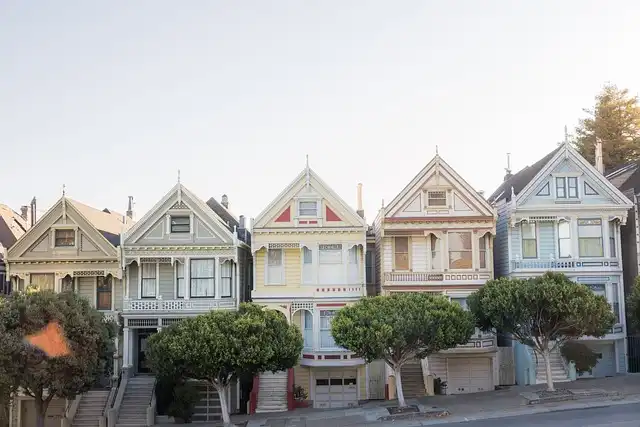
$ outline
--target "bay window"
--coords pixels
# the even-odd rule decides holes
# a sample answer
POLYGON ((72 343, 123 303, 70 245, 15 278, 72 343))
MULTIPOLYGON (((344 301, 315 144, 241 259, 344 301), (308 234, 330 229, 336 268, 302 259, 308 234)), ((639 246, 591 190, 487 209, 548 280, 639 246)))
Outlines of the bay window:
POLYGON ((578 219, 579 256, 581 257, 603 257, 602 223, 602 219, 578 219))
POLYGON ((320 310, 320 348, 335 348, 337 347, 333 338, 331 334, 331 323, 336 314, 336 310, 320 310))
POLYGON ((472 258, 472 241, 471 232, 448 232, 449 254, 449 269, 471 269, 473 265, 472 258))
POLYGON ((408 271, 410 267, 409 258, 409 237, 394 237, 394 269, 400 271, 408 271))
POLYGON ((215 281, 215 274, 214 259, 194 259, 190 261, 190 293, 191 297, 214 297, 215 281))
POLYGON ((339 284, 344 281, 344 273, 342 255, 342 244, 320 244, 319 247, 318 268, 319 280, 321 284, 339 284))

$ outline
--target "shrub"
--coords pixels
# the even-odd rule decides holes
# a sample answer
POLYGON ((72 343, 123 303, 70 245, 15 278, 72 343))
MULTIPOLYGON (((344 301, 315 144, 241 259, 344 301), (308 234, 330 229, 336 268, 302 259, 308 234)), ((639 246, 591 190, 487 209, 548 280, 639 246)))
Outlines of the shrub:
POLYGON ((590 371, 601 357, 601 355, 596 353, 582 343, 575 341, 567 341, 561 348, 561 354, 566 360, 575 363, 577 373, 581 373, 590 371))

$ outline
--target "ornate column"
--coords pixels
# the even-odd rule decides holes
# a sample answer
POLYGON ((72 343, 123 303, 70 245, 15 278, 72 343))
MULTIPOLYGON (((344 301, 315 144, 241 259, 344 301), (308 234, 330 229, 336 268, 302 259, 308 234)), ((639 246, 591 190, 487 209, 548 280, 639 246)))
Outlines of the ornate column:
POLYGON ((125 326, 123 329, 123 367, 131 366, 131 361, 130 332, 130 328, 125 326))

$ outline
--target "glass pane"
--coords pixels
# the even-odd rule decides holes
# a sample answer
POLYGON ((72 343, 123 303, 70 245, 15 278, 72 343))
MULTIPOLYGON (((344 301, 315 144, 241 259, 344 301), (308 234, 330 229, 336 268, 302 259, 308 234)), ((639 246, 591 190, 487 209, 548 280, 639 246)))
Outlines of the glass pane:
POLYGON ((356 264, 358 263, 357 256, 357 247, 353 246, 355 247, 350 248, 349 251, 348 255, 349 263, 352 264, 356 264))
POLYGON ((619 299, 618 286, 615 282, 612 285, 612 304, 615 316, 616 316, 616 323, 620 323, 621 319, 620 318, 620 312, 619 299))
POLYGON ((571 241, 572 240, 564 238, 566 239, 559 239, 559 256, 565 258, 570 257, 571 255, 571 241))
POLYGON ((98 292, 97 297, 97 309, 100 310, 110 310, 111 308, 111 301, 112 297, 111 292, 98 292))
POLYGON ((214 278, 214 259, 199 259, 197 260, 191 260, 191 278, 214 278))
POLYGON ((525 239, 535 239, 536 237, 536 224, 534 223, 522 223, 521 226, 522 234, 522 238, 525 239))
POLYGON ((480 268, 486 268, 486 250, 482 250, 479 252, 479 256, 480 268))
POLYGON ((142 296, 145 297, 155 297, 156 295, 156 287, 155 278, 147 279, 143 278, 142 281, 142 296))
POLYGON ((602 227, 599 225, 583 225, 579 226, 579 237, 602 237, 602 227))
POLYGON ((408 270, 409 268, 409 260, 408 253, 396 253, 395 256, 395 269, 398 270, 408 270))
POLYGON ((408 253, 408 237, 396 237, 395 240, 395 252, 398 253, 408 253))
POLYGON ((191 279, 191 296, 198 297, 214 297, 214 279, 191 279))
POLYGON ((438 249, 438 240, 436 236, 432 234, 431 233, 430 238, 431 251, 437 251, 438 249))
POLYGON ((471 232, 454 232, 448 233, 449 251, 469 251, 472 249, 471 232))
POLYGON ((307 248, 308 247, 303 247, 303 263, 306 264, 312 264, 312 253, 311 249, 307 248))
POLYGON ((319 252, 319 264, 342 264, 342 250, 335 250, 321 249, 319 252))
POLYGON ((467 300, 466 298, 451 298, 451 301, 459 305, 466 310, 468 309, 467 300))
POLYGON ((435 191, 431 192, 428 192, 428 206, 446 206, 446 192, 442 191, 435 191))
POLYGON ((156 276, 156 265, 154 262, 153 264, 149 263, 142 263, 142 277, 145 278, 155 278, 156 276))
POLYGON ((523 258, 536 258, 537 256, 537 243, 535 239, 528 239, 522 241, 523 253, 523 258))
POLYGON ((231 297, 232 295, 232 279, 229 277, 223 277, 221 278, 220 287, 221 297, 231 297))
POLYGON ((184 264, 178 262, 177 264, 176 262, 176 267, 177 273, 176 273, 178 278, 184 278, 184 264))
POLYGON ((472 268, 472 251, 449 251, 449 267, 452 269, 468 269, 472 268))
POLYGON ((299 204, 298 212, 300 216, 316 216, 317 214, 317 201, 300 201, 299 204))
POLYGON ((479 238, 479 249, 481 250, 485 250, 486 248, 486 239, 484 236, 479 238))
POLYGON ((177 281, 177 294, 178 298, 184 298, 185 296, 186 289, 185 286, 185 282, 184 278, 178 278, 177 281))
POLYGON ((558 224, 558 234, 559 238, 570 238, 571 234, 571 227, 569 222, 563 221, 558 224))
POLYGON ((278 265, 277 266, 281 265, 282 261, 282 250, 280 249, 271 249, 269 250, 268 251, 268 264, 274 266, 278 265))
POLYGON ((556 180, 556 197, 559 198, 565 198, 566 196, 566 183, 565 178, 557 177, 556 180))
POLYGON ((603 256, 602 238, 579 238, 579 255, 582 257, 599 257, 603 256))
POLYGON ((54 274, 43 274, 37 273, 39 274, 30 274, 30 285, 35 287, 40 290, 48 290, 46 289, 53 290, 54 288, 54 274))

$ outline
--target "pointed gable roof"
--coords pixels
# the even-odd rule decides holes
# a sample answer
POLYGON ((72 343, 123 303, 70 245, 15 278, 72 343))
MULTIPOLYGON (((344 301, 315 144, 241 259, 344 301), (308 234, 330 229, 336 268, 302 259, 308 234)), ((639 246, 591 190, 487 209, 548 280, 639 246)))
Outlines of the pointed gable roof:
POLYGON ((6 205, 0 203, 0 245, 6 248, 10 247, 21 237, 27 232, 27 223, 22 216, 6 205))
POLYGON ((126 229, 125 216, 116 213, 107 209, 101 210, 97 209, 75 200, 67 198, 67 202, 70 202, 85 218, 89 222, 114 246, 118 246, 120 243, 120 235, 126 229))
POLYGON ((455 182, 455 186, 464 191, 484 210, 486 215, 490 216, 494 216, 494 211, 492 206, 463 178, 447 163, 437 153, 432 159, 403 189, 390 203, 386 205, 385 210, 386 214, 392 214, 394 210, 400 207, 407 197, 412 196, 423 183, 429 177, 434 173, 436 169, 440 168, 446 172, 455 182))
POLYGON ((267 216, 271 213, 273 216, 273 211, 278 211, 276 215, 280 214, 280 208, 289 203, 296 190, 302 189, 308 182, 313 182, 313 186, 320 194, 336 204, 336 208, 346 213, 350 218, 351 222, 359 226, 366 227, 367 225, 365 220, 357 214, 357 212, 320 178, 320 176, 312 169, 307 165, 278 195, 253 221, 254 227, 260 227, 264 226, 263 222, 267 221, 271 218, 267 216))

